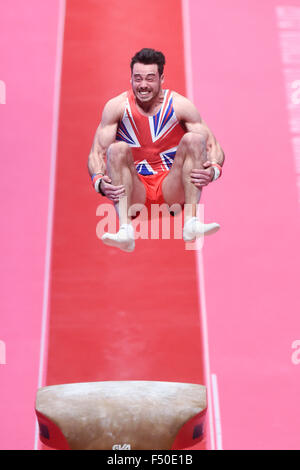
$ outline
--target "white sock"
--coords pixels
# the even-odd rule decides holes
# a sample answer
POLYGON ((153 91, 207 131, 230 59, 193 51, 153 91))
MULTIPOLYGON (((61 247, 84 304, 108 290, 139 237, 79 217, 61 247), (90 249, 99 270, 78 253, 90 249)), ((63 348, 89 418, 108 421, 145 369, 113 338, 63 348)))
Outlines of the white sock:
POLYGON ((126 252, 131 252, 134 250, 135 246, 134 234, 134 230, 131 224, 122 224, 118 232, 114 234, 110 233, 105 233, 101 238, 104 244, 118 248, 126 252))
POLYGON ((220 226, 219 224, 215 223, 205 224, 200 221, 197 217, 192 217, 185 222, 183 230, 183 237, 184 241, 192 241, 194 240, 202 235, 210 235, 214 233, 219 230, 220 226))

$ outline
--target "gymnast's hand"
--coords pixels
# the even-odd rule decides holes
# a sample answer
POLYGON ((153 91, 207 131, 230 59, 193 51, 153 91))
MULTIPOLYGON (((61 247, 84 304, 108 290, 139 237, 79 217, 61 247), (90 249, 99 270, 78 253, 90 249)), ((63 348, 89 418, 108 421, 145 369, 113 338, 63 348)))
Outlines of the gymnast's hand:
POLYGON ((111 183, 111 178, 107 175, 105 175, 101 180, 101 188, 102 194, 112 201, 114 202, 118 202, 120 198, 120 197, 125 196, 125 187, 122 185, 116 186, 111 183))
POLYGON ((204 169, 193 169, 190 174, 191 180, 191 181, 196 187, 200 189, 201 188, 208 185, 213 179, 214 175, 214 170, 210 161, 207 161, 203 163, 203 165, 204 169))

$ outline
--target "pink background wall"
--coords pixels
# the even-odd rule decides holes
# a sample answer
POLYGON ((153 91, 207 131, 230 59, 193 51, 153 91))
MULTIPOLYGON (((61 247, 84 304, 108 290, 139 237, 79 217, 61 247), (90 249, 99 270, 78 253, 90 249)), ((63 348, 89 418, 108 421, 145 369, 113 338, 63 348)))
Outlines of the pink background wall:
POLYGON ((6 364, 0 365, 0 449, 32 449, 34 445, 35 421, 33 409, 38 379, 45 259, 45 252, 48 210, 49 175, 52 137, 54 86, 59 0, 12 0, 8 2, 1 0, 0 29, 0 79, 6 83, 6 104, 0 104, 0 129, 1 151, 0 165, 1 211, 2 228, 0 234, 1 281, 0 308, 0 340, 6 343, 6 364))
POLYGON ((299 367, 292 363, 292 342, 300 337, 299 319, 300 305, 299 287, 300 271, 300 215, 296 182, 296 174, 288 124, 285 88, 275 7, 290 3, 270 0, 258 3, 251 0, 212 0, 204 3, 197 0, 190 0, 191 33, 194 99, 204 119, 212 129, 225 150, 226 158, 222 180, 208 188, 204 196, 206 220, 218 220, 222 227, 216 236, 204 244, 204 258, 211 370, 218 378, 223 445, 224 449, 263 448, 299 448, 299 367))

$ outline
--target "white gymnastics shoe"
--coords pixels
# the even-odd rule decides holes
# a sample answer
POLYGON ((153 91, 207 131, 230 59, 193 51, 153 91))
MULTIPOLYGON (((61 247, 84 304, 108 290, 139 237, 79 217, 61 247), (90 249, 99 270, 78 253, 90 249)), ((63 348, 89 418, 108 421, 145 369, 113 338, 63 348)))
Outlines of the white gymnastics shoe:
POLYGON ((183 233, 183 240, 186 241, 192 241, 201 236, 202 235, 209 235, 213 234, 219 230, 220 226, 219 224, 215 223, 204 224, 196 217, 192 217, 184 224, 183 233))
POLYGON ((135 246, 134 235, 134 230, 131 224, 122 224, 118 232, 114 234, 112 233, 105 233, 101 238, 104 244, 121 249, 121 250, 126 252, 130 252, 134 251, 135 246))

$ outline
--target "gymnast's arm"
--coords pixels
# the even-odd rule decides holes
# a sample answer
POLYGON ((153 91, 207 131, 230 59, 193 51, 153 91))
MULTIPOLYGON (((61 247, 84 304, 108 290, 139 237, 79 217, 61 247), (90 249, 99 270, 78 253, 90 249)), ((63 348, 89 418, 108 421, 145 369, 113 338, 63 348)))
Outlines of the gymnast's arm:
POLYGON ((103 195, 108 197, 109 199, 114 200, 115 196, 119 196, 123 194, 125 190, 123 186, 114 186, 111 181, 110 177, 106 173, 106 154, 110 145, 115 142, 119 122, 124 112, 124 105, 126 97, 126 93, 123 93, 107 102, 103 110, 101 121, 96 131, 91 150, 88 159, 88 170, 91 176, 94 175, 101 175, 101 180, 97 190, 103 195))
POLYGON ((93 142, 88 159, 88 168, 90 175, 98 173, 106 174, 106 153, 109 146, 116 140, 116 136, 119 118, 118 105, 117 99, 114 98, 107 102, 103 110, 101 121, 96 131, 93 142))

